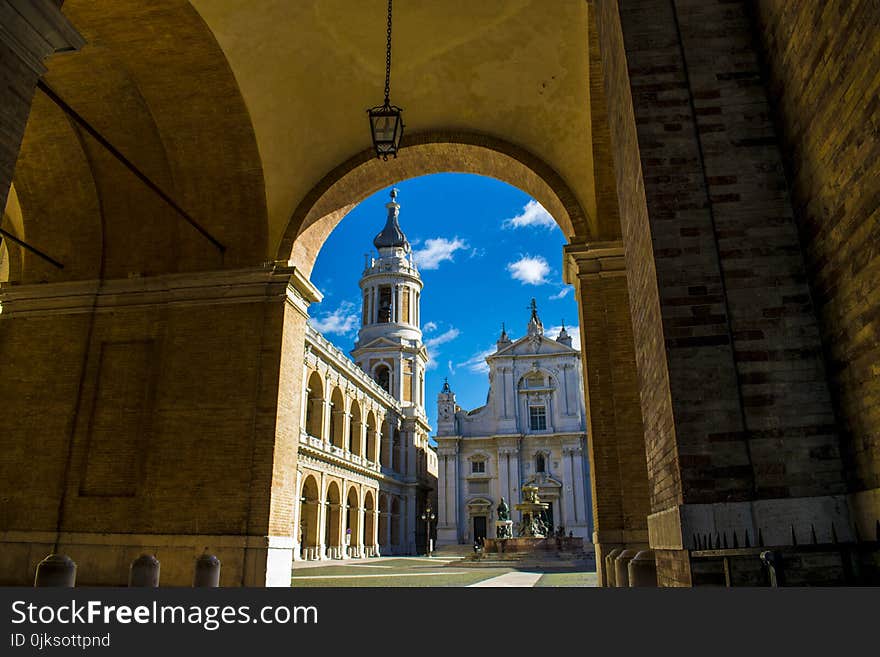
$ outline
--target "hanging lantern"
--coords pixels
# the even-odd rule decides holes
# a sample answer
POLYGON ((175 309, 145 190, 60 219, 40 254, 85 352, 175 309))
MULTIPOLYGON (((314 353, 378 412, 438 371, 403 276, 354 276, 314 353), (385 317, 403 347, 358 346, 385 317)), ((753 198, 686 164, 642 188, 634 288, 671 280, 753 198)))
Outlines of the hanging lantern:
POLYGON ((401 108, 391 104, 390 99, 391 45, 392 23, 392 0, 388 0, 387 31, 386 62, 385 93, 384 104, 368 109, 372 140, 377 156, 387 161, 389 154, 396 158, 404 128, 401 108))

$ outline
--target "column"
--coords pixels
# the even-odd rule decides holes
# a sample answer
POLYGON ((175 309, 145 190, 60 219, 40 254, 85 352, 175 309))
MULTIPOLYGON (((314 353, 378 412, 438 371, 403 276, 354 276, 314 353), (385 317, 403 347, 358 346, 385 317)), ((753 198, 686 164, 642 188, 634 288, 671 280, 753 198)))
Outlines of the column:
POLYGON ((365 523, 366 511, 361 500, 359 502, 359 506, 357 511, 358 519, 358 529, 356 542, 357 554, 358 557, 363 558, 366 556, 365 549, 365 523))
POLYGON ((563 455, 564 487, 563 493, 565 497, 564 504, 567 524, 574 525, 578 524, 580 516, 578 512, 582 504, 580 495, 575 482, 577 475, 575 471, 574 457, 570 446, 562 446, 563 455))
POLYGON ((293 561, 302 561, 300 535, 300 525, 302 518, 302 471, 297 469, 296 473, 294 493, 295 491, 293 514, 293 534, 292 538, 293 552, 293 561))
POLYGON ((320 487, 321 485, 320 495, 318 503, 317 534, 316 559, 321 560, 327 558, 326 551, 326 515, 328 510, 326 503, 326 493, 325 478, 322 472, 320 487))
POLYGON ((444 527, 448 524, 447 517, 447 501, 446 497, 447 485, 447 480, 446 455, 438 450, 438 473, 437 477, 438 487, 438 506, 437 519, 438 529, 444 527))
POLYGON ((497 453, 498 473, 499 480, 498 489, 500 495, 505 497, 511 507, 514 501, 510 497, 510 481, 509 474, 508 449, 505 447, 498 449, 498 455, 497 453))
POLYGON ((393 517, 392 514, 392 502, 391 495, 386 495, 386 519, 384 543, 388 552, 393 554, 394 550, 391 541, 393 517))
MULTIPOLYGON (((565 281, 574 284, 579 303, 584 381, 588 410, 592 474, 599 492, 596 500, 594 536, 598 568, 602 577, 604 555, 615 547, 647 548, 647 518, 650 510, 645 431, 643 426, 623 248, 619 241, 566 246, 565 281)), ((675 485, 676 476, 668 476, 668 484, 675 485)), ((661 434, 656 439, 665 439, 661 434)))

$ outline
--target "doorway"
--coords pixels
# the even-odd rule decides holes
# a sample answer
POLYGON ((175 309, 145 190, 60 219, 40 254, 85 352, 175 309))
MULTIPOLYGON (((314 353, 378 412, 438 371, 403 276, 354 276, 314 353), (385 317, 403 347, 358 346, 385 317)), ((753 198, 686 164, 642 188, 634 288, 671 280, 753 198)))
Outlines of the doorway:
POLYGON ((481 541, 487 537, 487 520, 486 516, 474 516, 473 521, 474 537, 474 541, 481 541))

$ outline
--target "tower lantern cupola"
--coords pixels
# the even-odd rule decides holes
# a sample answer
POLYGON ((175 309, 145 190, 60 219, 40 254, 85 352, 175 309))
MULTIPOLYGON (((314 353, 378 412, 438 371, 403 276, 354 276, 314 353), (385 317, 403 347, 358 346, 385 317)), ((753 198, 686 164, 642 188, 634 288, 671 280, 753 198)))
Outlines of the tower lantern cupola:
POLYGON ((399 214, 400 206, 396 201, 398 193, 398 189, 392 189, 390 194, 391 200, 384 206, 388 209, 386 223, 381 232, 377 234, 373 241, 374 246, 381 252, 387 249, 393 249, 398 248, 402 249, 406 252, 410 252, 411 248, 409 243, 399 224, 399 214))

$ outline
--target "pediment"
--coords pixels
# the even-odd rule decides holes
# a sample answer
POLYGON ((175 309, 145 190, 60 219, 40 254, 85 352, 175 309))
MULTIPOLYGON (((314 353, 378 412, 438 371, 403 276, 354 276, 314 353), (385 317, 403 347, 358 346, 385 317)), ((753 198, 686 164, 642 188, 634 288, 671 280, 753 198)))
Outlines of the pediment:
POLYGON ((577 353, 574 349, 549 338, 542 336, 525 336, 515 341, 510 345, 488 357, 491 358, 505 356, 533 355, 568 354, 577 353))

